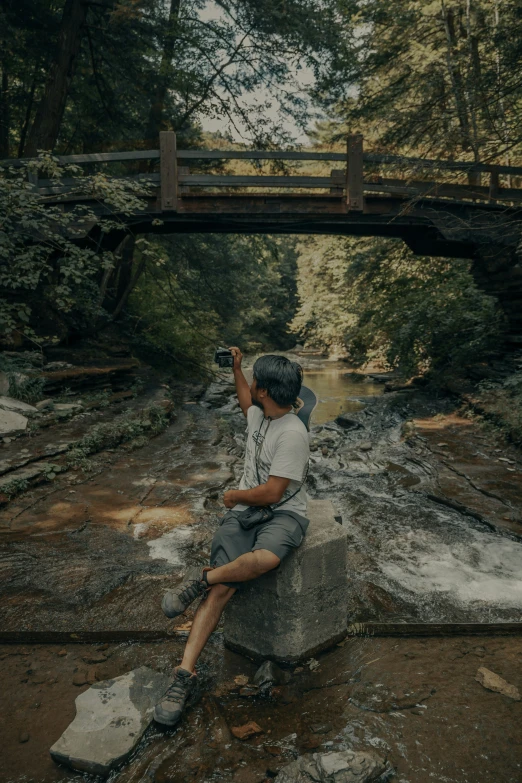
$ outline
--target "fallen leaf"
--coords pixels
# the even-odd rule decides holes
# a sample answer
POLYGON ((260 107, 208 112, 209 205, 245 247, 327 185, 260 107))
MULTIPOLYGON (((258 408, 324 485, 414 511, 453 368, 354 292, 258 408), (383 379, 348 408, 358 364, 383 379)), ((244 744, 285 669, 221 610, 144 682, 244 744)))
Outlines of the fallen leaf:
POLYGON ((245 686, 249 681, 249 680, 248 676, 242 674, 237 676, 234 679, 235 684, 239 686, 245 686))
POLYGON ((191 629, 192 625, 192 621, 187 621, 179 625, 175 626, 174 630, 177 631, 188 631, 191 629))

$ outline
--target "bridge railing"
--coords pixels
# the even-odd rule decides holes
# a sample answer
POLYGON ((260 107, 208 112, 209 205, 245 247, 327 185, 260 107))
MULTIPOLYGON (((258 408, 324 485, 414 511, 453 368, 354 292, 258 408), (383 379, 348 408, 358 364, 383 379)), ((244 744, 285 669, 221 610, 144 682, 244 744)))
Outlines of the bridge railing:
MULTIPOLYGON (((127 152, 81 154, 55 157, 60 165, 138 164, 147 161, 154 166, 159 163, 159 171, 136 174, 121 178, 137 181, 159 189, 158 207, 163 211, 177 211, 180 199, 216 189, 284 189, 289 192, 327 190, 324 196, 343 199, 348 211, 363 211, 365 199, 376 195, 404 198, 439 198, 457 201, 479 201, 516 203, 522 201, 522 189, 500 186, 500 176, 522 177, 522 167, 460 161, 446 161, 364 152, 362 134, 348 136, 346 153, 341 152, 237 150, 178 150, 175 132, 161 132, 159 150, 142 150, 127 152), (226 160, 257 161, 329 162, 343 164, 343 168, 331 169, 329 176, 252 174, 191 173, 187 164, 193 162, 200 165, 206 161, 222 162, 226 160), (472 182, 456 183, 446 181, 448 173, 465 173, 472 182), (416 177, 425 172, 440 172, 444 178, 441 182, 416 177), (402 176, 382 177, 377 169, 398 169, 402 176), (486 185, 480 183, 484 174, 489 179, 486 185), (373 171, 365 175, 365 166, 373 171)), ((76 193, 82 178, 41 179, 33 173, 29 179, 42 196, 65 201, 76 193)), ((1 166, 22 167, 28 160, 13 159, 0 162, 1 166)))

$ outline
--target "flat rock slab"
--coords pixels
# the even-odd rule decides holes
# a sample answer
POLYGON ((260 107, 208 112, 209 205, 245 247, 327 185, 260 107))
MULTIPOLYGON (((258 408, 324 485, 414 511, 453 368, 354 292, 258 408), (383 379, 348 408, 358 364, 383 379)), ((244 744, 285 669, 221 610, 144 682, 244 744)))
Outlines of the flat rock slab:
POLYGON ((7 436, 19 432, 23 432, 27 429, 28 423, 27 417, 17 412, 10 410, 5 410, 0 408, 0 435, 7 436))
POLYGON ((276 778, 274 783, 368 783, 382 779, 386 772, 388 776, 392 771, 389 765, 374 750, 368 751, 346 751, 323 753, 317 753, 301 756, 296 760, 282 768, 276 778))
POLYGON ((156 672, 147 667, 141 667, 116 678, 96 683, 76 698, 76 717, 49 751, 53 760, 79 771, 105 776, 119 764, 127 759, 152 721, 154 707, 171 680, 168 676, 156 672))
POLYGON ((475 679, 485 688, 494 692, 497 692, 510 698, 517 701, 521 701, 521 696, 517 688, 492 671, 484 667, 480 667, 477 672, 475 679))
POLYGON ((0 408, 4 410, 24 412, 29 413, 33 413, 37 412, 37 408, 29 404, 16 399, 5 396, 0 396, 0 408))

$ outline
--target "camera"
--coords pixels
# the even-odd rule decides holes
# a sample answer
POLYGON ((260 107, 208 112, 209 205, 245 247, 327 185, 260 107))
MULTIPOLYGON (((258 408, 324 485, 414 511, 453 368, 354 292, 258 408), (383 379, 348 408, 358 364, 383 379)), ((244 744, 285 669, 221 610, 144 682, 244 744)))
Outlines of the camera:
POLYGON ((234 363, 234 358, 232 353, 229 349, 219 348, 215 351, 214 362, 217 363, 220 368, 232 368, 234 363))

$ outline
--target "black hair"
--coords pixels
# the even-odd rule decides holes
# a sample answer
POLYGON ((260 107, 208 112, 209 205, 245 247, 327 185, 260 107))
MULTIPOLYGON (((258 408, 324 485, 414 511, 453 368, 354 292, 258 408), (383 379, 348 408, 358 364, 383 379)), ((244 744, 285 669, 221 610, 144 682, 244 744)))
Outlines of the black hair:
POLYGON ((272 400, 281 407, 292 405, 296 402, 302 384, 303 374, 301 366, 283 356, 268 354, 257 359, 253 368, 253 376, 259 389, 265 389, 272 400))

